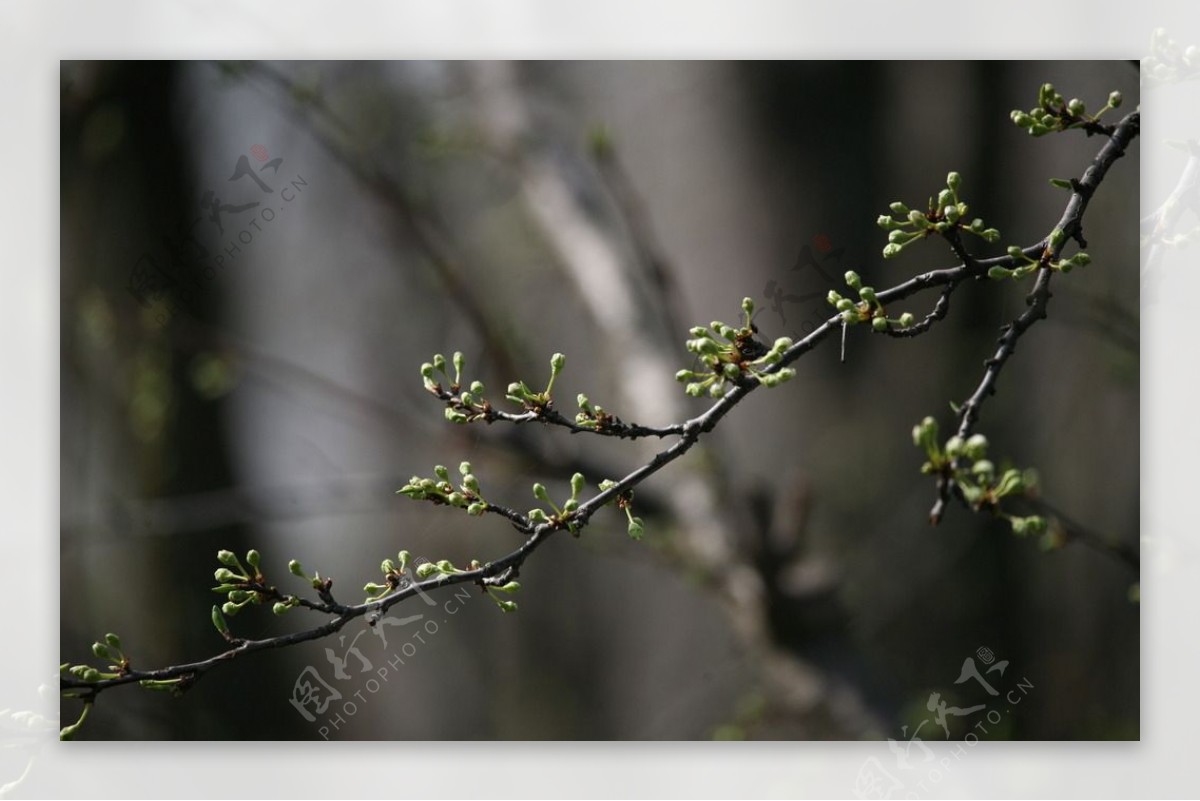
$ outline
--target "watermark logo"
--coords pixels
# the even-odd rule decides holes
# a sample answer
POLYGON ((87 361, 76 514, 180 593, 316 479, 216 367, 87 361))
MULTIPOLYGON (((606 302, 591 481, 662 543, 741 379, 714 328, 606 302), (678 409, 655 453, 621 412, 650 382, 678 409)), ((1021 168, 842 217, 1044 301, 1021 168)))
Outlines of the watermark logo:
POLYGON ((854 782, 854 794, 861 799, 921 798, 945 778, 966 753, 994 728, 1024 700, 1034 686, 1025 676, 1016 680, 1006 689, 1002 683, 1009 665, 1009 660, 998 660, 991 648, 980 647, 973 656, 965 658, 954 685, 963 685, 987 695, 983 702, 967 707, 948 704, 939 692, 931 692, 925 707, 933 715, 922 720, 910 733, 908 724, 901 727, 901 739, 888 738, 888 746, 895 763, 893 772, 876 756, 869 757, 860 768, 854 782), (967 729, 950 755, 939 760, 920 735, 927 725, 935 738, 941 730, 944 741, 951 741, 951 719, 959 719, 967 729))
MULTIPOLYGON (((433 617, 439 608, 443 614, 442 625, 473 596, 467 587, 460 587, 440 605, 407 577, 397 590, 413 587, 427 608, 425 613, 401 617, 393 615, 369 614, 367 620, 369 628, 359 632, 346 644, 346 634, 339 638, 338 648, 326 647, 324 651, 326 666, 308 665, 300 671, 292 687, 289 702, 308 723, 317 725, 317 735, 327 740, 370 703, 379 692, 418 652, 420 648, 441 631, 441 624, 433 617), (358 647, 359 639, 369 631, 378 641, 382 653, 370 658, 358 647), (404 629, 414 626, 406 631, 395 631, 389 645, 388 629, 404 629)), ((413 570, 430 559, 419 558, 413 562, 413 570)))
POLYGON ((832 314, 826 303, 828 291, 842 283, 845 270, 842 261, 846 248, 835 246, 828 234, 818 233, 806 244, 802 246, 793 265, 780 280, 770 279, 763 290, 768 308, 778 316, 780 326, 794 338, 801 338, 809 334, 832 314))
POLYGON ((199 207, 203 213, 172 236, 163 236, 161 250, 144 252, 131 267, 126 288, 141 307, 153 310, 154 323, 160 327, 181 310, 193 310, 199 292, 216 278, 219 272, 245 254, 257 237, 267 233, 269 227, 290 205, 301 197, 308 184, 302 175, 287 176, 280 172, 284 157, 272 157, 264 144, 254 144, 249 153, 261 165, 256 168, 245 154, 239 155, 227 183, 231 185, 232 199, 225 198, 214 189, 208 189, 200 196, 199 207))

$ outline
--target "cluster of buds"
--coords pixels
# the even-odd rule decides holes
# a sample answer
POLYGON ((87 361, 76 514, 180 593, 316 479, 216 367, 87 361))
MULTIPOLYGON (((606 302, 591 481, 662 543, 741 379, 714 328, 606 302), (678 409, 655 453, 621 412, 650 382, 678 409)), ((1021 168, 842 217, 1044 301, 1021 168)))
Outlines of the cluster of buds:
POLYGON ((994 228, 988 228, 982 219, 977 218, 967 221, 969 206, 959 198, 958 191, 961 185, 961 175, 955 171, 947 174, 946 188, 940 191, 936 197, 930 197, 926 211, 911 209, 900 200, 890 204, 891 215, 880 215, 877 220, 877 225, 888 233, 888 243, 883 249, 882 255, 886 259, 897 257, 908 245, 934 234, 945 235, 956 230, 974 234, 991 243, 999 242, 1000 232, 994 228))
POLYGON ((1018 280, 1034 272, 1044 265, 1056 271, 1066 274, 1076 267, 1084 267, 1092 261, 1087 252, 1080 252, 1066 259, 1052 260, 1052 253, 1056 250, 1060 250, 1067 237, 1062 229, 1057 228, 1051 233, 1046 247, 1038 260, 1029 256, 1017 245, 1007 247, 1007 255, 1013 260, 1014 266, 1010 268, 995 266, 989 268, 988 277, 996 280, 1011 279, 1018 280))
POLYGON ((577 403, 580 410, 575 419, 576 425, 585 428, 590 428, 600 433, 622 425, 620 418, 607 412, 604 408, 598 405, 593 405, 585 394, 580 393, 577 397, 577 403))
POLYGON ((455 352, 451 359, 454 369, 454 375, 452 380, 447 369, 447 361, 443 354, 435 354, 432 361, 421 364, 421 373, 425 389, 443 400, 446 404, 445 416, 448 421, 463 424, 487 418, 491 410, 491 403, 484 397, 485 388, 481 381, 473 381, 467 390, 462 389, 462 372, 465 365, 465 358, 461 352, 455 352), (446 381, 445 386, 438 378, 438 373, 446 381))
POLYGON ((1098 124, 1101 117, 1107 110, 1118 108, 1122 102, 1122 94, 1116 90, 1109 94, 1106 105, 1094 115, 1088 115, 1084 101, 1075 97, 1068 101, 1048 82, 1040 86, 1037 105, 1028 111, 1013 110, 1010 115, 1015 125, 1028 131, 1030 135, 1037 137, 1056 132, 1098 124))
POLYGON ((223 616, 234 616, 249 604, 261 604, 271 597, 263 588, 266 580, 261 570, 261 557, 258 551, 252 549, 246 553, 246 563, 250 568, 245 567, 233 552, 224 549, 218 552, 217 559, 223 566, 214 571, 214 578, 219 584, 211 590, 228 596, 226 602, 219 607, 213 606, 212 616, 214 626, 224 636, 228 636, 228 629, 223 616))
POLYGON ((1036 483, 1036 471, 1010 467, 1000 470, 987 458, 988 440, 983 434, 974 434, 965 440, 957 435, 952 436, 943 444, 939 442, 937 421, 932 417, 925 417, 912 431, 914 445, 924 450, 927 460, 922 466, 921 473, 939 475, 953 481, 961 492, 964 500, 976 511, 987 510, 1009 521, 1015 534, 1022 536, 1044 532, 1047 527, 1045 519, 1038 516, 1019 517, 1000 511, 1000 501, 1007 497, 1025 494, 1033 489, 1036 483))
POLYGON ((795 370, 787 367, 767 372, 769 368, 781 362, 784 354, 794 344, 790 338, 781 337, 769 348, 754 337, 757 330, 752 321, 754 302, 748 297, 741 302, 744 315, 743 326, 736 328, 719 321, 713 321, 708 329, 698 326, 689 330, 693 337, 687 341, 686 348, 702 361, 707 369, 702 371, 684 369, 677 372, 676 381, 687 382, 686 393, 695 398, 706 394, 715 398, 723 397, 730 387, 750 378, 767 387, 774 387, 795 377, 795 370))
MULTIPOLYGON (((473 571, 479 570, 484 566, 477 560, 473 560, 464 568, 458 568, 450 560, 445 559, 435 562, 425 561, 417 567, 415 571, 417 578, 423 580, 433 577, 451 576, 473 571)), ((518 581, 508 581, 502 584, 489 583, 485 580, 480 582, 489 596, 503 612, 512 612, 517 610, 518 606, 516 602, 502 596, 515 594, 522 588, 518 581)))
POLYGON ((860 277, 855 271, 846 271, 845 278, 847 285, 858 293, 860 300, 857 304, 850 299, 843 296, 834 290, 830 290, 826 301, 838 311, 844 324, 855 324, 870 320, 873 330, 880 332, 888 331, 893 324, 903 328, 909 328, 915 323, 915 316, 907 311, 895 319, 888 318, 885 310, 872 287, 863 285, 860 277))
MULTIPOLYGON (((625 513, 627 520, 627 533, 633 540, 640 540, 644 534, 645 529, 643 519, 632 514, 632 508, 633 494, 632 490, 627 490, 617 495, 615 502, 617 508, 625 513)), ((617 482, 607 479, 601 482, 599 486, 602 492, 617 487, 617 482)))
POLYGON ((459 486, 455 487, 451 482, 449 469, 442 465, 434 466, 435 479, 414 476, 396 493, 405 495, 416 500, 428 500, 436 504, 447 505, 464 509, 472 516, 482 516, 490 506, 482 497, 478 480, 474 474, 470 462, 463 461, 458 468, 461 478, 459 486))
POLYGON ((564 368, 566 357, 561 353, 555 353, 550 359, 551 373, 545 390, 538 392, 533 391, 522 381, 510 383, 507 389, 506 398, 515 403, 522 405, 526 410, 539 412, 549 407, 552 402, 552 392, 555 381, 564 368))
POLYGON ((580 473, 574 473, 570 481, 571 495, 560 507, 551 500, 547 489, 542 483, 533 483, 532 490, 534 497, 548 506, 551 511, 548 515, 545 509, 536 507, 530 510, 527 516, 530 521, 537 525, 550 524, 556 526, 566 524, 567 529, 574 534, 578 533, 571 519, 580 506, 579 497, 585 485, 585 477, 580 473))

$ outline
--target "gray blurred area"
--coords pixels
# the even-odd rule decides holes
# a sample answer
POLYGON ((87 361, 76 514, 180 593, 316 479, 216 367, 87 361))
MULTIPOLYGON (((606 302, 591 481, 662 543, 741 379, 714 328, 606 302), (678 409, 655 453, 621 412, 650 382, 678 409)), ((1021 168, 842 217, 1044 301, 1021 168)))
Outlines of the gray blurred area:
MULTIPOLYGON (((333 578, 338 600, 357 603, 381 560, 402 548, 431 559, 493 560, 516 548, 521 537, 496 516, 478 519, 394 494, 407 478, 470 459, 489 499, 528 510, 534 480, 564 498, 571 473, 617 479, 649 459, 663 443, 613 441, 537 426, 452 426, 420 384, 420 362, 458 350, 495 400, 511 380, 544 383, 555 350, 569 358, 554 392, 564 413, 580 391, 627 421, 663 426, 703 411, 671 377, 688 364, 687 327, 737 319, 742 296, 755 297, 762 337, 801 336, 831 313, 823 297, 851 267, 878 288, 955 262, 946 245, 930 241, 884 263, 876 219, 894 199, 918 205, 958 169, 965 199, 1004 239, 972 250, 987 255, 1046 236, 1068 197, 1046 179, 1080 176, 1103 143, 1078 131, 1034 140, 1011 124, 1008 111, 1032 106, 1043 81, 1098 108, 1115 88, 1126 98, 1115 119, 1138 105, 1138 70, 1124 62, 1018 63, 370 63, 63 63, 61 97, 61 661, 87 662, 90 642, 115 630, 139 669, 208 658, 224 645, 208 621, 216 551, 260 549, 268 577, 284 591, 302 592, 288 559, 333 578)), ((578 539, 558 534, 521 569, 520 611, 505 615, 475 588, 414 599, 392 610, 422 620, 385 628, 386 643, 358 620, 335 638, 253 656, 213 670, 181 698, 127 687, 102 694, 80 739, 897 739, 1066 739, 1139 738, 1139 608, 1129 597, 1137 566, 1079 541, 1048 552, 1000 522, 953 507, 936 529, 927 520, 936 493, 909 432, 925 414, 952 428, 950 405, 973 392, 1002 325, 1023 311, 1023 285, 977 282, 955 293, 947 321, 912 341, 848 331, 844 363, 831 339, 800 360, 794 382, 747 397, 701 445, 639 487, 633 506, 648 526, 642 542, 629 541, 621 512, 604 509, 578 539), (298 679, 316 674, 341 697, 320 714, 293 705, 298 679), (968 659, 998 688, 1028 684, 1017 707, 958 680, 968 659), (939 725, 928 703, 933 693, 956 708, 988 707, 939 725), (994 710, 1001 723, 973 727, 994 710)), ((979 424, 997 458, 1038 467, 1042 496, 1082 529, 1139 551, 1138 143, 1097 192, 1084 224, 1093 264, 1054 281, 1048 319, 1023 338, 979 424)), ((230 619, 236 634, 257 639, 319 623, 302 609, 278 618, 262 607, 230 619)), ((920 318, 934 306, 933 291, 902 304, 920 318)))

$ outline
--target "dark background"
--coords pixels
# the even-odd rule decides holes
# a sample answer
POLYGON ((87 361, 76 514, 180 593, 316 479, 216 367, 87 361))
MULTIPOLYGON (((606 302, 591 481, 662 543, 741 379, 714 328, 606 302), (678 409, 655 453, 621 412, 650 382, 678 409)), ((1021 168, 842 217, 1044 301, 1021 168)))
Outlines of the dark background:
MULTIPOLYGON (((1098 108, 1113 88, 1137 105, 1137 70, 1125 63, 302 63, 272 64, 64 63, 62 68, 61 253, 62 661, 81 662, 104 631, 118 631, 138 668, 206 658, 222 647, 208 620, 216 550, 260 548, 271 580, 299 592, 284 566, 292 557, 334 579, 339 600, 356 601, 381 559, 402 548, 433 559, 494 559, 517 544, 510 528, 395 496, 407 477, 470 458, 489 496, 524 509, 538 479, 557 496, 578 467, 592 480, 626 474, 653 453, 653 443, 604 442, 551 430, 449 426, 416 371, 433 352, 460 350, 494 395, 513 378, 541 383, 554 350, 569 355, 558 397, 582 392, 628 419, 660 425, 704 409, 668 379, 686 359, 686 327, 736 317, 742 295, 758 299, 763 336, 797 335, 830 312, 819 299, 769 308, 768 281, 797 296, 834 288, 803 254, 835 278, 852 266, 879 288, 953 260, 933 241, 883 263, 877 217, 896 198, 916 205, 958 169, 971 210, 1023 246, 1046 235, 1067 197, 1046 179, 1080 175, 1102 143, 1078 133, 1033 140, 1010 124, 1008 110, 1031 107, 1044 80, 1098 108), (144 305, 128 289, 152 259, 177 285, 144 305), (256 144, 283 162, 261 174, 272 194, 232 174, 256 144), (211 189, 227 205, 263 201, 253 210, 224 213, 220 233, 197 202, 211 189), (615 163, 593 158, 598 135, 613 143, 615 163), (661 260, 671 276, 665 288, 650 277, 661 260), (659 361, 658 379, 636 371, 659 361)), ((345 682, 334 679, 324 648, 343 653, 364 625, 349 625, 343 642, 313 643, 216 669, 180 700, 131 688, 104 693, 81 736, 113 739, 316 739, 437 739, 850 738, 943 739, 925 704, 933 691, 962 708, 986 703, 1002 722, 970 730, 985 713, 950 721, 952 738, 1137 739, 1139 608, 1126 597, 1137 573, 1109 554, 1077 544, 1047 554, 999 522, 952 509, 938 529, 926 523, 934 492, 908 431, 926 413, 950 427, 949 405, 973 391, 1000 325, 1022 311, 1023 286, 979 283, 956 292, 948 321, 912 342, 850 334, 844 364, 831 340, 797 363, 797 381, 750 397, 698 448, 638 490, 647 539, 631 544, 616 512, 600 513, 581 539, 556 538, 527 563, 515 616, 474 595, 417 642, 404 627, 356 642, 375 670, 413 648, 376 693, 351 657, 345 682), (339 727, 305 721, 288 702, 298 673, 310 665, 358 705, 339 727), (980 647, 1010 663, 998 686, 1032 685, 1018 708, 954 680, 980 647), (688 518, 707 503, 720 514, 688 518)), ((981 417, 996 456, 1039 468, 1044 496, 1087 528, 1138 547, 1137 144, 1097 193, 1084 225, 1094 264, 1055 282, 1049 319, 1026 336, 981 417)), ((316 622, 255 608, 232 620, 241 636, 264 637, 316 622)), ((932 292, 903 304, 920 317, 934 302, 932 292)))

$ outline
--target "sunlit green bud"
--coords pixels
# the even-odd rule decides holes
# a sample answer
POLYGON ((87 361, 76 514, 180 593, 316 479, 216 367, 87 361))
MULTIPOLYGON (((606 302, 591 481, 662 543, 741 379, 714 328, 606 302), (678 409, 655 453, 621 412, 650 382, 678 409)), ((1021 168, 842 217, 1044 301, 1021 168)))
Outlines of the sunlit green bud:
POLYGON ((1023 260, 1024 256, 1022 250, 1019 246, 1014 245, 1007 247, 1006 252, 1008 256, 1014 259, 1023 260))
POLYGON ((298 577, 304 578, 308 578, 304 572, 301 563, 296 560, 290 560, 288 566, 289 572, 298 577))
POLYGON ((548 518, 544 511, 538 507, 530 510, 527 516, 532 521, 536 523, 544 523, 548 522, 548 518))
POLYGON ((90 682, 98 682, 102 677, 99 670, 89 667, 83 673, 84 680, 90 682))
POLYGON ((1050 132, 1050 128, 1047 126, 1040 123, 1036 123, 1031 125, 1028 130, 1031 136, 1037 137, 1042 136, 1050 132))
POLYGON ((1052 99, 1055 93, 1054 86, 1050 83, 1047 82, 1042 85, 1039 90, 1039 103, 1044 105, 1052 99))
POLYGON ((497 600, 497 604, 501 611, 508 613, 517 611, 518 605, 515 601, 503 600, 497 600))
POLYGON ((962 453, 969 459, 974 460, 982 459, 985 455, 988 447, 988 439, 982 434, 973 434, 966 442, 962 453))
POLYGON ((424 379, 431 382, 433 381, 434 367, 431 363, 426 362, 422 364, 420 370, 424 379))
POLYGON ((453 564, 448 560, 441 560, 436 563, 436 569, 442 573, 452 573, 456 570, 453 564))
POLYGON ((912 433, 914 445, 921 447, 928 448, 936 443, 938 432, 938 424, 935 418, 931 416, 926 416, 918 425, 914 426, 912 433))
POLYGON ((778 385, 780 382, 777 375, 773 374, 766 374, 759 377, 759 383, 768 388, 772 388, 778 385))
POLYGON ((450 492, 446 499, 450 505, 458 507, 464 507, 466 504, 466 497, 460 492, 450 492))
POLYGON ((855 271, 851 270, 846 272, 844 277, 847 285, 856 290, 861 287, 861 280, 859 275, 855 271))
MULTIPOLYGON (((891 230, 896 224, 892 217, 885 215, 880 215, 877 219, 877 225, 884 230, 891 230)), ((907 212, 903 213, 907 215, 907 212)))
POLYGON ((435 474, 441 481, 449 481, 450 475, 447 467, 443 465, 436 465, 434 469, 435 474))
POLYGON ((983 459, 975 462, 970 471, 975 475, 984 477, 991 476, 994 472, 994 464, 989 460, 983 459))
POLYGON ((253 594, 247 591, 234 589, 236 590, 229 591, 228 596, 228 600, 241 604, 249 600, 253 597, 253 594))
POLYGON ((576 497, 581 493, 584 488, 586 479, 582 473, 577 472, 572 475, 570 482, 572 497, 576 497))
POLYGON ((908 215, 910 210, 903 202, 897 201, 890 203, 889 205, 890 210, 895 214, 900 215, 908 215))
POLYGON ((872 319, 872 327, 877 332, 882 332, 887 331, 889 327, 887 319, 881 316, 877 316, 872 319))
POLYGON ((1057 120, 1055 116, 1051 114, 1045 114, 1041 119, 1041 125, 1049 129, 1056 126, 1057 120))
POLYGON ((508 594, 512 594, 520 591, 521 587, 520 583, 517 581, 512 581, 502 585, 494 585, 490 586, 491 590, 508 594))
POLYGON ((546 487, 540 483, 534 483, 532 488, 533 494, 536 498, 544 502, 548 502, 550 501, 546 487))
POLYGON ((991 228, 982 232, 981 236, 988 243, 993 244, 999 241, 1001 234, 998 229, 991 228))
POLYGON ((634 517, 630 519, 628 527, 628 533, 631 538, 635 540, 640 540, 644 533, 644 524, 641 518, 634 517))
POLYGON ((937 196, 937 205, 944 208, 946 206, 954 203, 954 198, 953 193, 948 189, 940 191, 937 196))
POLYGON ((242 605, 230 601, 222 604, 221 611, 227 616, 235 616, 240 610, 242 605))
POLYGON ((444 416, 448 422, 459 424, 464 424, 468 421, 466 415, 451 408, 447 407, 444 412, 444 416))
POLYGON ((445 373, 446 371, 446 360, 443 354, 436 354, 433 358, 433 366, 437 371, 445 373))
POLYGON ((218 568, 214 573, 214 578, 219 582, 230 582, 241 579, 242 577, 227 568, 218 568))
POLYGON ((892 258, 900 254, 902 250, 902 246, 894 243, 890 243, 883 248, 882 252, 883 258, 887 259, 892 258))
POLYGON ((92 646, 92 652, 97 658, 104 659, 114 659, 114 658, 105 644, 96 641, 92 646))
POLYGON ((1018 127, 1027 128, 1033 124, 1033 118, 1028 114, 1019 110, 1013 110, 1010 115, 1012 120, 1018 127))
POLYGON ((947 176, 947 187, 953 192, 957 192, 961 185, 961 177, 959 173, 955 171, 950 171, 947 176))
POLYGON ((1067 106, 1069 112, 1075 116, 1080 116, 1085 113, 1086 109, 1084 102, 1077 98, 1073 98, 1069 102, 1067 106))
POLYGON ((862 300, 870 304, 874 304, 877 301, 876 294, 873 288, 868 286, 864 286, 859 289, 859 295, 862 300))
POLYGON ((715 355, 720 352, 720 346, 714 340, 706 338, 690 340, 696 346, 694 352, 703 355, 715 355))
POLYGON ((453 364, 457 373, 461 374, 461 372, 465 364, 465 359, 463 353, 457 351, 452 355, 453 364))
POLYGON ((367 582, 364 586, 363 590, 369 595, 376 595, 385 590, 388 589, 388 585, 383 585, 371 582, 367 582))
POLYGON ((397 572, 397 567, 394 561, 389 558, 385 558, 381 563, 380 567, 382 574, 387 575, 397 572))
POLYGON ((844 323, 851 324, 855 324, 860 321, 857 311, 853 310, 842 311, 840 315, 839 315, 844 323))
POLYGON ((908 213, 908 218, 911 223, 918 224, 922 224, 926 222, 927 218, 925 213, 917 209, 913 209, 908 213))
POLYGON ((915 318, 913 314, 909 312, 904 312, 899 319, 899 325, 903 328, 909 328, 914 324, 915 318))
POLYGON ((420 579, 425 579, 429 577, 437 571, 437 567, 434 563, 426 562, 418 566, 415 572, 417 577, 420 579))
POLYGON ((579 507, 579 503, 574 497, 566 501, 563 506, 563 514, 570 514, 576 511, 579 507))
POLYGON ((716 399, 723 398, 726 393, 726 387, 724 382, 715 382, 709 386, 708 392, 709 396, 716 399))
POLYGON ((1024 488, 1021 471, 1014 468, 1009 468, 1003 475, 997 485, 995 492, 997 497, 1003 497, 1015 493, 1021 492, 1024 488))
POLYGON ((750 297, 746 297, 742 299, 741 309, 748 315, 753 315, 755 307, 754 300, 750 297))
POLYGON ((486 512, 487 504, 482 502, 474 502, 467 507, 467 513, 472 516, 481 516, 486 512))
POLYGON ((916 232, 912 232, 897 229, 890 232, 888 238, 889 243, 902 245, 908 243, 920 235, 916 232))
POLYGON ((837 310, 841 312, 847 312, 853 310, 855 306, 854 302, 846 298, 841 298, 836 305, 837 310))
POLYGON ((1081 252, 1069 259, 1077 266, 1084 267, 1091 263, 1091 257, 1085 252, 1081 252))
POLYGON ((1118 91, 1112 91, 1108 97, 1107 105, 1113 109, 1118 108, 1121 104, 1123 99, 1122 94, 1118 91))
POLYGON ((552 357, 550 362, 552 371, 556 373, 561 371, 565 366, 566 356, 561 353, 555 353, 552 357))
POLYGON ((232 567, 241 567, 240 563, 233 552, 226 550, 220 550, 217 555, 217 560, 222 564, 232 567))
POLYGON ((1049 247, 1058 248, 1066 241, 1066 235, 1062 228, 1055 228, 1051 233, 1048 239, 1049 247))
POLYGON ((460 394, 459 400, 464 406, 471 407, 476 404, 476 400, 472 394, 468 391, 465 391, 460 394))
POLYGON ((779 370, 774 373, 780 384, 788 381, 795 377, 796 373, 794 368, 787 367, 779 370))
POLYGON ((970 224, 970 230, 974 233, 979 234, 983 232, 985 227, 984 221, 980 218, 974 218, 970 224))
POLYGON ((439 491, 438 485, 435 481, 425 478, 427 479, 419 479, 418 485, 423 491, 430 492, 439 491))
POLYGON ((528 387, 522 382, 511 382, 507 388, 507 394, 511 396, 516 396, 522 398, 526 397, 529 393, 528 387))
POLYGON ((686 394, 693 397, 700 397, 704 391, 703 385, 699 383, 689 383, 685 389, 686 394))
POLYGON ((273 614, 280 616, 285 614, 293 608, 290 604, 283 602, 277 602, 273 604, 272 610, 273 614))
POLYGON ((473 474, 467 474, 463 476, 462 485, 468 491, 478 494, 480 490, 479 483, 476 476, 473 474))
POLYGON ((774 341, 772 349, 773 350, 781 353, 791 348, 794 344, 793 340, 789 337, 779 337, 774 341))
POLYGON ((964 443, 961 437, 954 435, 946 442, 945 449, 946 455, 951 458, 958 458, 962 453, 964 443))
POLYGON ((730 380, 735 380, 740 376, 741 371, 737 364, 733 363, 725 363, 722 369, 722 371, 725 377, 730 380))
POLYGON ((827 295, 827 302, 831 305, 836 306, 843 298, 839 293, 831 289, 827 295))
POLYGON ((227 635, 229 631, 227 623, 219 607, 215 605, 212 608, 211 620, 217 631, 223 635, 227 635))
POLYGON ((951 223, 956 223, 960 217, 960 213, 957 206, 952 205, 944 207, 943 214, 946 220, 951 223))

